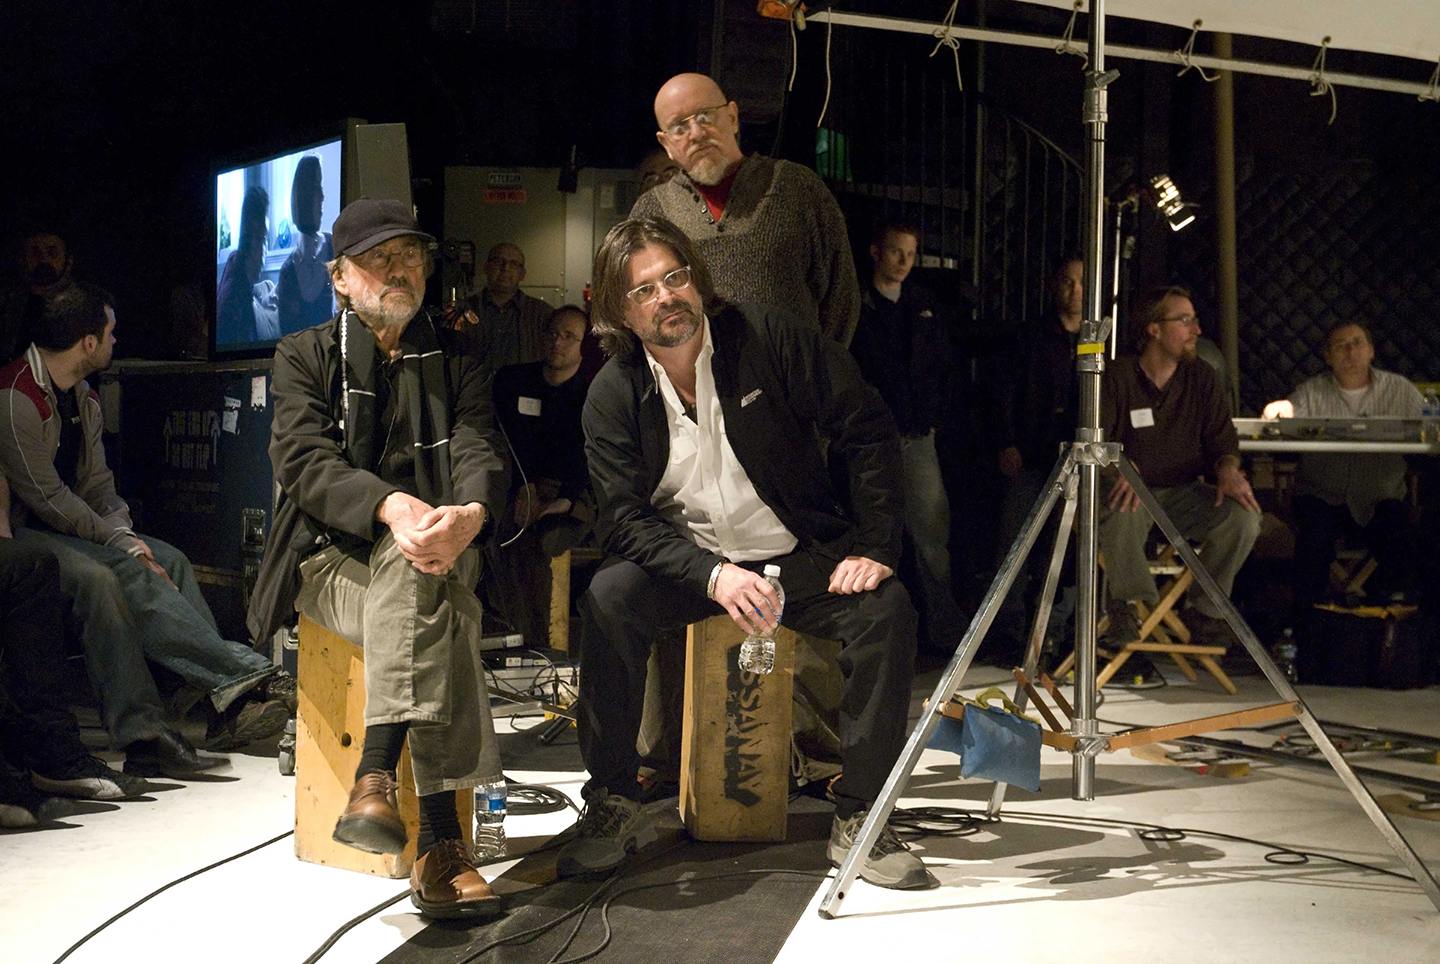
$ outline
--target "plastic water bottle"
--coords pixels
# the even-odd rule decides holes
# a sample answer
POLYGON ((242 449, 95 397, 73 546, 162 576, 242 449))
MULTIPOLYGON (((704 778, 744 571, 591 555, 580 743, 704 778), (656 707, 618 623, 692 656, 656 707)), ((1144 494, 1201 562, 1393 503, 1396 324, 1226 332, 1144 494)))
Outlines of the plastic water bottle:
MULTIPOLYGON (((740 648, 738 658, 739 667, 744 671, 757 675, 769 674, 773 670, 775 654, 774 632, 748 633, 740 648)), ((774 589, 780 604, 780 611, 776 613, 777 619, 783 614, 785 595, 779 578, 781 570, 777 565, 769 564, 764 567, 764 574, 766 579, 774 589)))
POLYGON ((504 826, 507 804, 507 787, 503 778, 498 781, 477 786, 475 792, 474 855, 478 862, 505 856, 508 852, 504 826))
POLYGON ((1292 628, 1286 627, 1283 631, 1281 639, 1272 646, 1271 655, 1277 667, 1289 682, 1293 684, 1298 683, 1298 674, 1295 663, 1298 652, 1294 637, 1292 628))

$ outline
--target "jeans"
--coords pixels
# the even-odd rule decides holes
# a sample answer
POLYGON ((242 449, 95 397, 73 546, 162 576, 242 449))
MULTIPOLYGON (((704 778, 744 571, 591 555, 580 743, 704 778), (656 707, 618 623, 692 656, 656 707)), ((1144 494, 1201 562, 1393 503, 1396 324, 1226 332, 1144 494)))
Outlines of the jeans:
POLYGON ((481 658, 481 606, 473 591, 479 572, 479 552, 471 547, 461 554, 450 574, 442 577, 420 573, 402 554, 388 530, 366 553, 348 554, 334 545, 318 551, 301 562, 302 588, 295 608, 327 629, 363 647, 365 655, 366 725, 409 721, 408 735, 417 792, 420 796, 472 787, 499 779, 501 767, 481 658))
POLYGON ((80 634, 90 677, 101 698, 107 731, 116 747, 158 735, 165 715, 147 661, 171 672, 207 696, 217 711, 224 711, 233 701, 277 670, 270 660, 248 647, 222 638, 188 561, 180 550, 154 537, 141 537, 174 583, 173 587, 139 560, 119 550, 67 535, 26 528, 16 531, 17 540, 50 548, 59 563, 61 589, 71 602, 71 612, 80 634))
POLYGON ((953 653, 967 625, 953 597, 949 546, 950 508, 935 447, 934 431, 920 438, 901 438, 905 533, 914 551, 914 575, 908 584, 913 586, 916 606, 919 614, 922 638, 932 647, 953 653))
MULTIPOLYGON (((1226 596, 1230 596, 1235 576, 1244 563, 1259 534, 1261 517, 1228 497, 1216 507, 1217 487, 1198 481, 1183 486, 1150 488, 1151 492, 1184 538, 1203 541, 1200 559, 1226 596)), ((1098 511, 1098 540, 1105 558, 1110 600, 1120 602, 1140 601, 1153 608, 1160 598, 1144 550, 1153 522, 1143 506, 1131 512, 1118 512, 1108 508, 1108 486, 1098 511)), ((1196 611, 1213 618, 1222 618, 1218 608, 1202 593, 1191 602, 1196 611)))
MULTIPOLYGON (((866 803, 875 801, 906 740, 910 687, 914 671, 916 615, 904 586, 894 577, 872 591, 844 595, 827 592, 834 562, 799 551, 770 561, 781 565, 786 597, 784 624, 794 630, 841 642, 838 664, 846 682, 839 710, 840 740, 845 769, 833 792, 866 803)), ((637 793, 636 772, 640 761, 635 742, 641 723, 648 661, 653 643, 668 631, 725 612, 719 605, 690 587, 652 576, 635 563, 613 557, 598 570, 581 604, 585 641, 581 659, 581 710, 578 725, 582 754, 591 776, 586 792, 603 786, 616 793, 637 793)), ((745 563, 744 567, 759 572, 763 562, 745 563)))

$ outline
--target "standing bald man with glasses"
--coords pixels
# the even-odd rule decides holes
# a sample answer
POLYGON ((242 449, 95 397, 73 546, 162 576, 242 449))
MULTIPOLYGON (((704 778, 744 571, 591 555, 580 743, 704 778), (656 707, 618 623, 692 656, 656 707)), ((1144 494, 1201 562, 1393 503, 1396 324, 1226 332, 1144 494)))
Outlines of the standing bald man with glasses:
MULTIPOLYGON (((638 738, 650 646, 672 629, 726 612, 745 630, 779 623, 780 601, 760 573, 766 563, 780 564, 786 593, 783 616, 786 626, 840 641, 839 665, 845 677, 839 724, 845 772, 832 788, 838 803, 828 851, 833 863, 842 860, 904 745, 917 616, 906 591, 893 574, 901 546, 900 436, 886 406, 842 348, 784 310, 762 305, 730 305, 716 298, 705 261, 681 230, 662 218, 623 221, 610 232, 595 259, 594 327, 611 359, 593 381, 583 414, 588 464, 599 504, 598 532, 611 557, 596 574, 583 600, 580 739, 590 778, 577 836, 557 856, 557 872, 564 876, 607 871, 657 836, 640 800, 638 738), (848 492, 835 491, 818 447, 817 428, 845 458, 848 492)), ((925 867, 888 829, 865 862, 861 877, 880 886, 906 888, 931 886, 925 867)))
POLYGON ((407 739, 421 813, 410 897, 425 917, 492 915, 500 902, 474 867, 457 818, 455 792, 500 779, 500 762, 480 660, 481 610, 473 591, 479 570, 478 540, 506 496, 507 466, 493 422, 492 375, 482 332, 455 332, 437 325, 421 307, 435 239, 420 230, 408 203, 360 198, 346 207, 334 222, 330 273, 341 314, 321 325, 287 336, 277 346, 273 376, 274 414, 270 452, 279 493, 270 539, 251 603, 250 625, 257 638, 267 639, 297 611, 365 649, 365 742, 350 797, 333 839, 366 852, 400 854, 408 837, 396 805, 396 767, 407 739))
POLYGON ((783 309, 814 325, 843 346, 848 346, 860 317, 860 292, 843 213, 822 180, 806 166, 757 154, 745 155, 738 144, 739 110, 711 77, 687 72, 669 79, 656 95, 657 141, 682 172, 642 195, 631 210, 631 217, 665 217, 686 233, 707 263, 720 295, 736 303, 753 302, 783 309))

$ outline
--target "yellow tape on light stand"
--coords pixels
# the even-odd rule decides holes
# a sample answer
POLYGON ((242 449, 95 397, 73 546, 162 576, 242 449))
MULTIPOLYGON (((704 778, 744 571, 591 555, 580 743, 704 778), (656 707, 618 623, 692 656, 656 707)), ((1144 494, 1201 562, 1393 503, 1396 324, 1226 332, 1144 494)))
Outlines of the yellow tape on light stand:
POLYGON ((1078 355, 1102 353, 1105 349, 1104 342, 1100 343, 1078 343, 1076 349, 1078 355))

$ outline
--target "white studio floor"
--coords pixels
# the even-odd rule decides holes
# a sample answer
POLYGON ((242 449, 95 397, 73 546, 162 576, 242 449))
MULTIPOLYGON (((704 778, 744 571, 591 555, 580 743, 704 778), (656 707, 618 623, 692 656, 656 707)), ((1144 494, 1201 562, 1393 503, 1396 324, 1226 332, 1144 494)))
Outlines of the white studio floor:
MULTIPOLYGON (((857 884, 834 922, 818 918, 819 888, 780 954, 780 962, 913 959, 1093 962, 1210 962, 1435 964, 1440 958, 1440 914, 1415 884, 1319 859, 1301 867, 1272 864, 1257 844, 1197 836, 1174 842, 1145 842, 1133 831, 1046 821, 1022 814, 1107 818, 1217 831, 1404 871, 1376 830, 1331 772, 1256 761, 1247 777, 1222 778, 1120 752, 1099 759, 1096 800, 1082 804, 1069 799, 1070 757, 1046 749, 1039 795, 1011 789, 1004 823, 970 837, 923 840, 919 847, 942 886, 923 893, 896 893, 857 884)), ((228 780, 173 787, 140 801, 102 806, 48 830, 0 834, 0 963, 44 964, 126 906, 172 880, 282 834, 293 826, 293 778, 279 776, 274 757, 236 754, 228 780)), ((345 922, 405 889, 404 883, 297 862, 288 837, 166 891, 107 928, 67 960, 77 962, 299 963, 345 922)), ((1278 701, 1261 676, 1242 676, 1239 696, 1226 698, 1212 682, 1138 692, 1107 689, 1101 718, 1139 726, 1199 717, 1278 701)), ((1400 692, 1302 687, 1301 693, 1319 719, 1440 736, 1440 688, 1400 692)), ((322 959, 329 964, 374 964, 426 926, 403 900, 349 932, 322 959)), ((983 807, 990 784, 958 780, 955 756, 928 749, 899 805, 983 807)), ((1440 874, 1440 822, 1401 815, 1396 824, 1434 873, 1440 874)), ((508 819, 511 838, 557 834, 574 820, 568 811, 508 819)), ((1429 759, 1358 756, 1356 762, 1440 781, 1433 752, 1429 759)), ((551 785, 577 798, 584 774, 507 771, 512 779, 551 785)), ((1005 680, 1001 671, 977 666, 967 680, 967 691, 1005 680)), ((934 687, 938 674, 917 679, 916 701, 934 687)), ((1370 787, 1377 796, 1399 791, 1377 780, 1370 787)), ((613 945, 602 960, 625 960, 623 948, 613 945)))

